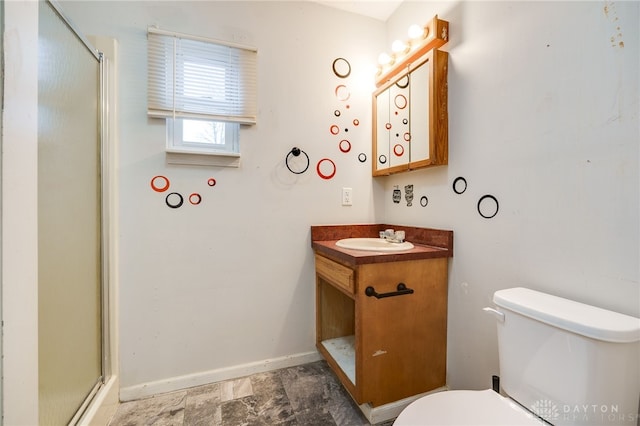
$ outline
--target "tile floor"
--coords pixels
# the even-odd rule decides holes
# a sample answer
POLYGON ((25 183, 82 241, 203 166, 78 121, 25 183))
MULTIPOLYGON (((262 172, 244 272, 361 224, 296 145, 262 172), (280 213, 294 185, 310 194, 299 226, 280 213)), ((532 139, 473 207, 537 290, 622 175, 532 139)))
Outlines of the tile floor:
MULTIPOLYGON (((137 426, 141 425, 172 426, 210 426, 214 425, 229 426, 270 426, 274 425, 301 426, 364 426, 370 424, 324 361, 312 363, 254 375, 245 378, 210 384, 160 395, 142 400, 121 403, 109 426, 137 426)), ((392 420, 379 425, 391 426, 392 420)))

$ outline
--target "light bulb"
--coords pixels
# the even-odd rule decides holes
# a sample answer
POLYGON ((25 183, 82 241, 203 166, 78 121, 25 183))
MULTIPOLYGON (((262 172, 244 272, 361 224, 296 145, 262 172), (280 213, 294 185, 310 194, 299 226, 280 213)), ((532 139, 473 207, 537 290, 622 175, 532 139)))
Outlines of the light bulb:
POLYGON ((423 38, 425 35, 425 31, 424 27, 421 26, 416 24, 414 24, 410 26, 408 30, 408 34, 409 38, 413 40, 423 38))
POLYGON ((392 51, 395 53, 403 53, 407 51, 408 47, 406 43, 400 40, 395 40, 392 44, 392 51))
POLYGON ((378 63, 381 65, 388 65, 392 63, 393 62, 393 58, 389 55, 386 53, 381 53, 378 58, 378 63))

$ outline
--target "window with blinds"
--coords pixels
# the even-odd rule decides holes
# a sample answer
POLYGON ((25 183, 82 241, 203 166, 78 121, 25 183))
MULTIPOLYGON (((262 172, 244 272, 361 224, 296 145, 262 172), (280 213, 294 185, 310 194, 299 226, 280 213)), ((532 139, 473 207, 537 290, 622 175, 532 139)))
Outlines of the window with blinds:
POLYGON ((257 53, 254 48, 150 28, 148 32, 148 116, 167 119, 167 151, 212 154, 239 154, 239 135, 240 125, 252 125, 256 123, 256 107, 257 53))

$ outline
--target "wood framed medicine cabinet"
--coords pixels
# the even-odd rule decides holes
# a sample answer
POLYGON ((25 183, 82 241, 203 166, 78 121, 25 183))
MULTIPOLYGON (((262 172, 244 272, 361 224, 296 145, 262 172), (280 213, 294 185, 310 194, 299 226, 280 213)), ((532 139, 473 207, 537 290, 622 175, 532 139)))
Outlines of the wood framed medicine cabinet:
POLYGON ((411 51, 393 67, 377 78, 378 89, 373 93, 372 100, 373 121, 372 138, 372 176, 381 176, 428 167, 448 164, 448 88, 447 83, 448 53, 437 49, 448 41, 448 22, 441 20, 436 17, 425 28, 428 34, 421 46, 411 51))

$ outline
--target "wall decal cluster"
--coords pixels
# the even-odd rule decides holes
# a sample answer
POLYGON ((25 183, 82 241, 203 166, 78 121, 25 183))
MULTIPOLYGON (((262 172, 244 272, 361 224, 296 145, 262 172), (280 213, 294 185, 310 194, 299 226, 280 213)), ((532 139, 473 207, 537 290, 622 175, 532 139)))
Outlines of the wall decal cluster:
MULTIPOLYGON (((336 136, 338 149, 341 153, 346 154, 352 150, 352 144, 350 139, 347 135, 351 128, 357 128, 360 124, 360 120, 356 116, 349 103, 351 97, 351 93, 346 80, 351 74, 352 69, 351 65, 347 59, 340 57, 334 60, 331 67, 334 74, 339 80, 334 92, 336 98, 339 103, 339 107, 335 109, 333 115, 336 120, 340 119, 340 125, 334 122, 330 127, 330 132, 332 136, 336 136)), ((361 163, 367 162, 367 156, 364 152, 360 152, 356 159, 361 163)), ((320 162, 317 167, 321 167, 320 162)))
MULTIPOLYGON (((479 215, 487 220, 493 218, 499 213, 499 201, 493 194, 484 194, 479 199, 477 203, 476 209, 479 215)), ((464 194, 467 191, 468 185, 467 181, 464 177, 460 176, 454 179, 452 185, 452 189, 455 194, 460 195, 464 194)), ((404 196, 408 207, 412 207, 412 202, 414 198, 414 189, 412 184, 404 185, 404 196)), ((397 184, 395 185, 392 194, 392 199, 395 204, 399 204, 402 199, 402 192, 397 184)), ((429 198, 425 195, 420 196, 420 206, 427 207, 429 203, 429 198)))
MULTIPOLYGON (((156 175, 151 179, 150 184, 153 191, 160 193, 164 193, 168 191, 171 185, 170 181, 166 176, 160 175, 156 175)), ((181 192, 174 191, 166 193, 165 200, 166 206, 172 209, 178 209, 184 205, 185 199, 181 192)), ((187 200, 190 204, 195 206, 200 204, 203 198, 201 194, 197 192, 191 192, 187 198, 187 200)), ((212 177, 207 180, 207 185, 210 187, 216 186, 217 181, 212 177)))
MULTIPOLYGON (((490 194, 485 194, 479 198, 476 208, 480 216, 486 219, 490 219, 496 216, 499 210, 499 203, 496 197, 490 194)), ((452 186, 453 192, 459 195, 463 194, 467 189, 467 180, 463 177, 457 177, 453 182, 452 186)))
MULTIPOLYGON (((404 186, 404 195, 407 207, 412 207, 413 205, 412 203, 414 199, 414 188, 413 184, 409 184, 404 186)), ((392 199, 394 203, 399 204, 402 198, 402 192, 397 185, 394 188, 392 195, 392 199)), ((426 207, 429 201, 427 195, 420 196, 420 204, 422 207, 426 207)))
MULTIPOLYGON (((331 69, 339 81, 334 90, 334 95, 339 105, 332 113, 334 121, 329 127, 329 134, 335 138, 338 151, 343 154, 347 154, 352 151, 353 145, 348 135, 350 129, 357 128, 360 124, 359 118, 355 117, 350 105, 351 93, 346 80, 352 72, 351 65, 347 59, 339 57, 332 62, 331 69)), ((308 169, 311 161, 307 153, 295 146, 285 155, 285 166, 292 174, 304 174, 308 169)), ((337 166, 333 159, 326 157, 319 160, 316 164, 316 173, 322 180, 330 180, 337 174, 337 166)), ((357 156, 358 163, 367 163, 367 153, 361 152, 357 156)))

